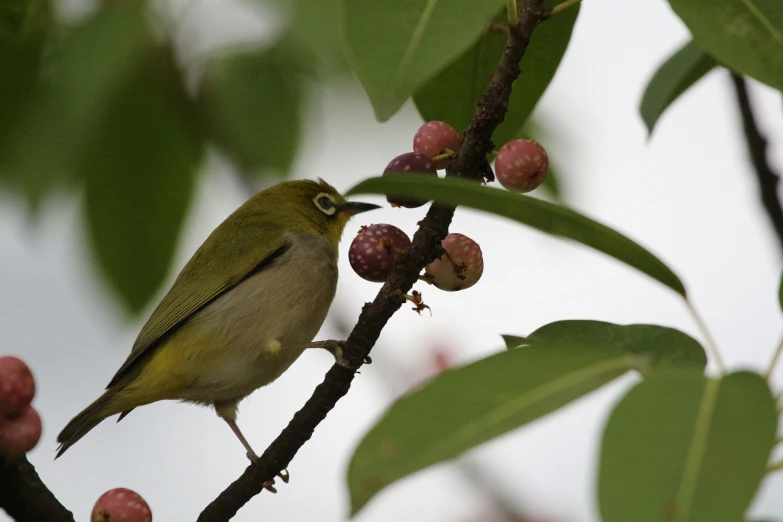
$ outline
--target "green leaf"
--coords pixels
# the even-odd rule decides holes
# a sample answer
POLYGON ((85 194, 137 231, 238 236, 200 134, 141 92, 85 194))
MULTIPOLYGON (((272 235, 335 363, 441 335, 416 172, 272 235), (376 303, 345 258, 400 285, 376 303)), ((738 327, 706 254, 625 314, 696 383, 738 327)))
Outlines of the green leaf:
POLYGON ((603 437, 598 482, 599 504, 603 522, 708 522, 741 520, 765 474, 766 465, 774 444, 777 422, 774 399, 765 380, 757 374, 746 372, 734 373, 719 379, 709 379, 696 370, 681 370, 657 375, 639 384, 626 395, 611 414, 603 437))
POLYGON ((649 374, 657 365, 668 366, 674 359, 702 369, 706 358, 697 343, 684 334, 667 328, 644 325, 625 326, 589 321, 565 321, 545 326, 524 339, 524 346, 497 354, 464 367, 445 372, 421 388, 396 402, 364 438, 355 451, 348 470, 348 483, 351 495, 352 513, 356 513, 380 490, 397 480, 426 467, 455 457, 475 446, 541 417, 587 394, 633 368, 649 374))
POLYGON ((679 330, 655 325, 617 325, 600 321, 582 320, 567 320, 551 323, 542 327, 526 338, 521 338, 524 345, 533 346, 543 343, 549 345, 586 343, 611 346, 623 351, 646 357, 648 364, 636 368, 645 376, 671 367, 692 366, 703 370, 707 362, 706 354, 699 342, 679 330))
MULTIPOLYGON (((95 107, 99 112, 94 128, 79 150, 77 167, 86 180, 85 211, 92 246, 98 262, 113 289, 117 292, 130 312, 136 313, 148 305, 169 272, 179 235, 194 188, 195 175, 202 153, 195 117, 183 87, 170 49, 158 46, 153 36, 146 28, 138 33, 140 53, 129 56, 129 62, 122 65, 125 70, 122 83, 117 83, 101 107, 95 107)), ((106 34, 105 46, 112 45, 112 35, 106 34)))
POLYGON ((10 153, 14 148, 14 141, 22 123, 32 110, 32 105, 41 87, 41 70, 47 39, 50 35, 53 19, 49 3, 42 0, 15 0, 0 6, 0 71, 7 71, 0 80, 0 186, 5 186, 24 195, 33 210, 37 207, 44 194, 51 188, 50 178, 42 180, 21 175, 10 163, 10 153))
POLYGON ((343 24, 349 62, 371 100, 377 120, 382 121, 388 120, 422 84, 432 78, 469 48, 503 4, 501 0, 407 0, 403 2, 390 2, 386 0, 343 0, 344 10, 343 24))
POLYGON ((658 69, 648 84, 643 95, 640 107, 640 113, 650 134, 656 123, 665 110, 684 92, 701 79, 717 65, 716 61, 702 50, 698 45, 690 41, 670 57, 658 69))
POLYGON ((750 76, 779 90, 783 89, 783 4, 776 0, 669 0, 673 9, 692 33, 693 38, 698 45, 722 64, 737 72, 750 76))
POLYGON ((520 346, 526 342, 526 338, 524 337, 506 334, 502 334, 501 336, 503 339, 507 349, 511 349, 516 348, 520 346))
POLYGON ((79 154, 87 146, 103 115, 103 109, 130 74, 143 52, 147 33, 146 10, 136 3, 113 3, 70 30, 59 45, 51 49, 44 68, 45 79, 38 95, 30 104, 30 110, 11 136, 5 163, 12 183, 20 187, 33 199, 39 199, 46 190, 83 180, 83 173, 78 168, 79 154))
POLYGON ((424 200, 434 199, 448 205, 460 205, 506 217, 553 235, 572 239, 611 256, 641 271, 682 295, 686 295, 685 287, 673 271, 646 249, 619 233, 570 209, 531 197, 502 190, 486 187, 474 182, 456 178, 432 178, 427 176, 399 174, 399 175, 367 179, 350 189, 347 194, 390 194, 402 196, 419 196, 424 200))
POLYGON ((300 140, 303 98, 303 73, 299 55, 285 40, 270 48, 234 54, 216 59, 209 64, 199 96, 199 109, 206 132, 221 148, 245 170, 268 172, 272 171, 278 175, 287 175, 296 157, 300 140))
MULTIPOLYGON (((414 94, 416 106, 425 121, 436 120, 446 121, 460 131, 466 129, 475 112, 476 103, 486 88, 501 58, 507 38, 507 33, 485 26, 480 38, 464 53, 414 94)), ((530 115, 553 78, 568 45, 580 6, 575 6, 542 23, 537 27, 523 58, 519 78, 515 81, 504 121, 494 132, 493 141, 499 146, 516 136, 530 115)), ((493 22, 501 24, 506 23, 506 12, 503 8, 493 22)), ((550 8, 558 2, 545 2, 550 8)))

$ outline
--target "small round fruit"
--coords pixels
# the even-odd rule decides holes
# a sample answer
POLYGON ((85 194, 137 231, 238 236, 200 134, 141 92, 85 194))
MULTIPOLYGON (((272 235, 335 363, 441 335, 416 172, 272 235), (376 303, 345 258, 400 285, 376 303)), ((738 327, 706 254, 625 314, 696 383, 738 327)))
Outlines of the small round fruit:
POLYGON ((443 256, 429 264, 425 270, 424 279, 440 289, 447 291, 457 291, 471 287, 478 281, 483 273, 483 259, 481 249, 477 243, 463 234, 451 233, 442 241, 441 245, 445 252, 443 256))
POLYGON ((386 224, 374 224, 362 228, 351 244, 349 251, 349 261, 353 269, 360 277, 373 282, 384 282, 392 271, 398 251, 407 251, 411 245, 409 237, 399 228, 386 224))
POLYGON ((27 453, 35 447, 41 437, 42 429, 41 417, 33 407, 29 405, 16 415, 17 416, 0 419, 0 454, 11 455, 15 455, 27 453))
POLYGON ((509 190, 521 192, 529 192, 540 186, 546 178, 548 171, 548 157, 544 148, 534 140, 526 139, 515 139, 503 145, 497 155, 495 162, 495 172, 497 179, 503 187, 509 190))
POLYGON ((0 417, 5 416, 14 416, 18 414, 28 406, 34 397, 35 391, 35 382, 32 373, 26 364, 21 360, 12 356, 4 356, 0 358, 0 417))
MULTIPOLYGON (((413 148, 415 152, 422 154, 430 158, 446 153, 447 149, 454 153, 458 153, 461 146, 461 140, 460 136, 452 126, 442 121, 431 121, 424 124, 419 128, 414 137, 413 148)), ((451 158, 445 158, 434 162, 434 167, 438 170, 445 169, 452 162, 451 158)))
POLYGON ((91 522, 152 522, 152 513, 146 501, 137 493, 129 489, 123 488, 116 488, 108 491, 99 497, 92 511, 91 518, 91 522))
MULTIPOLYGON (((437 176, 437 172, 433 165, 432 161, 425 155, 414 152, 410 152, 398 156, 390 162, 384 171, 382 175, 392 175, 400 173, 421 173, 427 175, 437 176)), ((428 203, 426 201, 387 195, 387 201, 394 207, 416 208, 428 203)))

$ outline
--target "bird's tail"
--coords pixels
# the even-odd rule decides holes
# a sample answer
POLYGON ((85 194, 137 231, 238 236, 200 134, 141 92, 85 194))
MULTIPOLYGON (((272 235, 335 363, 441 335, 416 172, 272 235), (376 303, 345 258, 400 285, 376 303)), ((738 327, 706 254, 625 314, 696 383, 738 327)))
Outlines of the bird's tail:
POLYGON ((58 436, 56 441, 60 443, 57 454, 55 458, 59 457, 70 447, 106 418, 119 412, 112 406, 112 400, 116 394, 122 387, 116 386, 112 386, 96 400, 71 420, 65 427, 58 436))

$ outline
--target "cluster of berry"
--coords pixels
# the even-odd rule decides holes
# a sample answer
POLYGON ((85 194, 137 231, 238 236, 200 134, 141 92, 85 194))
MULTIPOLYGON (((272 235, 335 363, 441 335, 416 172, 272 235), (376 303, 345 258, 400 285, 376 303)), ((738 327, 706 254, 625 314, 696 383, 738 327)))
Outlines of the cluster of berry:
POLYGON ((7 456, 17 455, 26 453, 33 449, 39 441, 42 430, 41 418, 36 410, 30 404, 35 394, 35 380, 28 366, 18 358, 11 356, 2 356, 0 360, 0 453, 7 456))
MULTIPOLYGON (((462 141, 460 136, 452 126, 442 121, 430 121, 421 126, 414 136, 413 151, 398 156, 391 161, 384 171, 383 175, 393 175, 401 173, 413 173, 436 176, 438 170, 447 168, 460 151, 462 141)), ((364 279, 374 282, 384 282, 391 272, 398 254, 407 252, 412 244, 409 238, 401 229, 388 224, 375 224, 361 229, 349 248, 349 261, 355 272, 364 279)), ((483 257, 479 245, 467 236, 457 233, 450 233, 442 242, 443 255, 427 266, 421 279, 443 290, 456 291, 471 287, 479 280, 483 272, 483 257)), ((529 192, 542 184, 548 172, 548 157, 542 146, 531 139, 515 139, 505 144, 498 152, 495 162, 495 175, 500 184, 507 189, 519 192, 529 192)), ((387 196, 388 202, 394 207, 416 208, 428 203, 421 200, 387 196)))
MULTIPOLYGON (((32 373, 26 363, 14 356, 1 356, 0 361, 0 455, 11 457, 24 454, 32 450, 40 439, 42 431, 41 418, 31 403, 36 391, 35 381, 32 373)), ((145 501, 135 492, 122 488, 117 488, 104 493, 98 500, 93 510, 90 520, 94 522, 107 522, 111 520, 120 520, 128 522, 151 522, 151 512, 145 501)))

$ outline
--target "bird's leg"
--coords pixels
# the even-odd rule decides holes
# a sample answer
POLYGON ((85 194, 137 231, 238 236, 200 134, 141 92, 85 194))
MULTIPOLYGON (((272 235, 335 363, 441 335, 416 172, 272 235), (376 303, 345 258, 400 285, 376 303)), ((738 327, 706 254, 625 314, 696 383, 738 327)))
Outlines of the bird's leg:
MULTIPOLYGON (((248 459, 255 463, 260 458, 253 450, 239 428, 236 422, 237 405, 237 401, 219 401, 214 403, 215 409, 217 413, 229 426, 246 450, 248 459)), ((286 468, 277 474, 284 483, 288 483, 291 478, 286 468)), ((275 481, 271 480, 264 483, 264 487, 270 491, 276 493, 274 486, 275 481)))
MULTIPOLYGON (((285 346, 281 349, 296 349, 319 348, 324 349, 333 355, 338 365, 355 370, 356 368, 352 367, 344 357, 342 350, 345 345, 346 341, 330 340, 324 341, 315 341, 285 346)), ((371 364, 372 360, 368 355, 364 359, 363 364, 371 364)))

